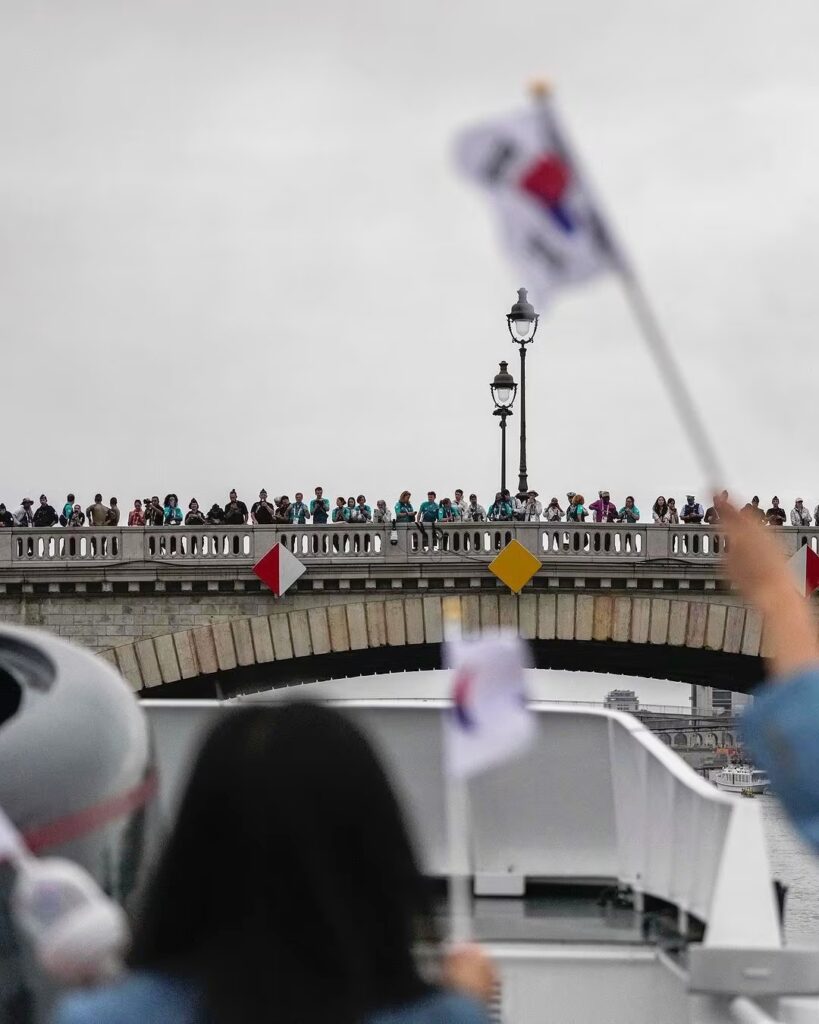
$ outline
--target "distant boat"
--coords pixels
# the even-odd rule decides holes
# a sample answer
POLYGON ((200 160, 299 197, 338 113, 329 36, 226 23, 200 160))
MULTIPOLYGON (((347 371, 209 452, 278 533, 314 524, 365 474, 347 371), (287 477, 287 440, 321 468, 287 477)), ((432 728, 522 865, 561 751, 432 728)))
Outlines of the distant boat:
POLYGON ((728 765, 712 776, 712 780, 718 789, 729 792, 740 793, 744 795, 756 795, 764 793, 769 789, 770 782, 766 773, 749 765, 728 765))

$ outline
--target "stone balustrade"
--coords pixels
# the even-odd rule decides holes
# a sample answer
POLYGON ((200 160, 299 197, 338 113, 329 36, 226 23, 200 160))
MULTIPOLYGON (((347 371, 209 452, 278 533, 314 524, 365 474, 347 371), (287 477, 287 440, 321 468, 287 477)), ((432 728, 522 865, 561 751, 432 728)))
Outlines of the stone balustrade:
MULTIPOLYGON (((441 524, 434 527, 361 525, 127 528, 71 529, 0 529, 0 576, 35 567, 166 565, 197 567, 250 567, 279 541, 309 566, 354 565, 384 566, 481 563, 485 565, 513 538, 548 565, 595 563, 605 567, 666 562, 681 567, 717 567, 726 540, 719 528, 701 527, 609 524, 488 523, 484 524, 441 524)), ((819 529, 782 528, 779 533, 789 553, 804 544, 819 548, 819 529)))

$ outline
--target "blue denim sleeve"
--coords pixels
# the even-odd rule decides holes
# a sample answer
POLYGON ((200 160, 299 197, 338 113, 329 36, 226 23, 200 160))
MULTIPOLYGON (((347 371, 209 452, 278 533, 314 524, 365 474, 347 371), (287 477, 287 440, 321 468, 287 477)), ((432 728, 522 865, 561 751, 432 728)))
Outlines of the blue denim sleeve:
POLYGON ((753 704, 742 714, 741 729, 745 743, 756 764, 767 771, 773 788, 800 833, 814 849, 819 850, 819 663, 766 687, 759 691, 753 704))

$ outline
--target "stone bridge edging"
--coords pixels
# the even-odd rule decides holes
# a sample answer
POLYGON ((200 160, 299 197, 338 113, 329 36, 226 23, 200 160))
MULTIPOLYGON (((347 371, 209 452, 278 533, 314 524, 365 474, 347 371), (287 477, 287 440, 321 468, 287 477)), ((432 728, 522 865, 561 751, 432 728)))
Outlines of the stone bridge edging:
POLYGON ((735 601, 702 601, 656 597, 575 594, 571 593, 510 595, 484 593, 471 595, 398 597, 274 611, 270 614, 226 620, 141 639, 101 651, 99 655, 115 665, 137 692, 244 667, 307 657, 391 647, 440 643, 443 638, 443 601, 459 603, 464 634, 505 627, 516 629, 525 640, 592 641, 669 646, 762 657, 768 656, 759 613, 735 601))

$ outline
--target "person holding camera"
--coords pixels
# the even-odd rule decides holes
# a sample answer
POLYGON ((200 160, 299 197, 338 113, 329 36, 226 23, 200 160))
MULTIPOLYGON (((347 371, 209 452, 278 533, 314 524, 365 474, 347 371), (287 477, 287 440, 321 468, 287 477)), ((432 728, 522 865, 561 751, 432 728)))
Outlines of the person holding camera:
POLYGON ((263 488, 259 493, 259 500, 252 505, 251 510, 251 519, 254 524, 261 525, 269 525, 273 523, 275 514, 275 508, 273 504, 268 501, 267 491, 263 488))
POLYGON ((371 508, 366 503, 366 497, 361 493, 357 498, 351 510, 350 517, 350 521, 354 523, 366 523, 371 521, 373 517, 371 508))
POLYGON ((373 522, 382 525, 389 525, 392 521, 392 516, 388 508, 384 499, 378 499, 373 515, 373 522))
POLYGON ((537 490, 529 490, 526 495, 526 500, 524 506, 524 521, 530 522, 533 521, 540 521, 542 514, 542 504, 537 500, 538 494, 537 490))
POLYGON ((476 494, 472 493, 469 497, 469 502, 464 515, 465 520, 473 522, 482 522, 486 521, 486 509, 478 503, 476 494))
POLYGON ((511 521, 513 518, 513 508, 510 502, 504 500, 504 492, 500 491, 496 493, 495 500, 488 510, 488 521, 511 521))
POLYGON ((556 496, 550 500, 550 501, 545 510, 545 520, 550 523, 560 522, 565 514, 556 496))

